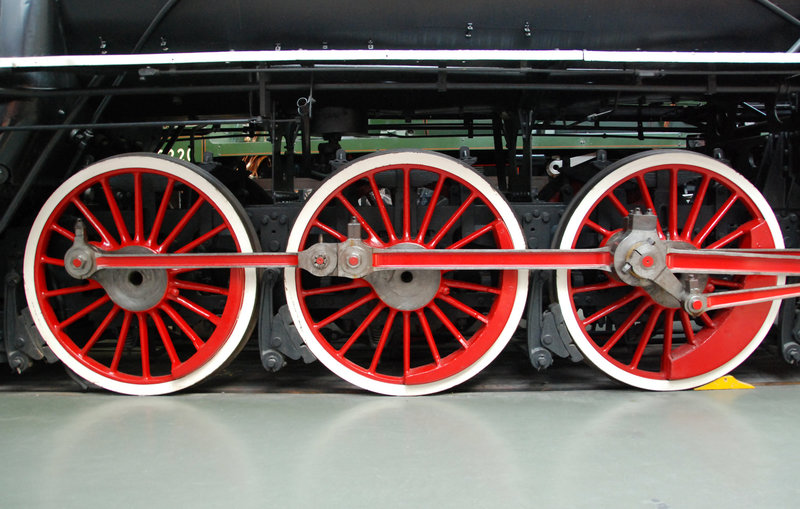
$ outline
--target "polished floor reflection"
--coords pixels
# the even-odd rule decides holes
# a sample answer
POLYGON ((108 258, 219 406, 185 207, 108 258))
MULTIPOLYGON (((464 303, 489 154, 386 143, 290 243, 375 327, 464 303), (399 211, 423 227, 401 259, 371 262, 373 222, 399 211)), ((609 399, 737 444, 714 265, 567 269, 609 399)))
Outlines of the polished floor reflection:
POLYGON ((800 393, 795 386, 761 386, 753 390, 665 393, 622 390, 458 393, 420 398, 395 398, 358 394, 193 394, 153 398, 122 397, 104 394, 0 393, 0 445, 3 455, 0 497, 1 507, 350 507, 643 507, 794 507, 800 494, 796 478, 800 444, 792 436, 800 411, 800 393))

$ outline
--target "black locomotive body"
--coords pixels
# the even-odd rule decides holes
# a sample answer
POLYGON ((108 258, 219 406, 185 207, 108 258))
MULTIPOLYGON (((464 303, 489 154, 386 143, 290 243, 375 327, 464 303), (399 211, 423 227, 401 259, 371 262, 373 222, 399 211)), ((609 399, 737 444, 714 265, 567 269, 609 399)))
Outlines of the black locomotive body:
POLYGON ((255 334, 264 368, 276 371, 290 361, 321 361, 337 374, 360 387, 386 394, 423 394, 448 389, 480 372, 511 341, 525 346, 534 368, 545 369, 557 358, 588 361, 622 382, 651 390, 675 390, 701 385, 735 368, 767 337, 787 363, 798 363, 794 248, 800 247, 797 141, 800 1, 610 2, 383 2, 281 4, 255 1, 159 0, 116 2, 4 0, 0 1, 0 233, 5 249, 0 264, 4 279, 1 360, 21 374, 36 362, 63 362, 81 378, 112 391, 136 394, 170 393, 201 381, 229 362, 255 334))

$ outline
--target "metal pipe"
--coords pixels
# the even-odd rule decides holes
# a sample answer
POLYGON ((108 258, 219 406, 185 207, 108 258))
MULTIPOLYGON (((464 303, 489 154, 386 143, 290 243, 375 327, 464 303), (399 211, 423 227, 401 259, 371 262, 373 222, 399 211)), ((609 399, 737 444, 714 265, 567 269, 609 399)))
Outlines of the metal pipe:
MULTIPOLYGON (((708 85, 609 85, 585 84, 513 83, 448 83, 448 91, 523 90, 566 92, 574 91, 583 92, 592 91, 603 92, 666 93, 709 94, 708 85)), ((23 97, 79 96, 114 95, 194 94, 228 92, 250 92, 258 89, 257 84, 247 85, 197 86, 150 88, 128 88, 93 90, 18 91, 0 88, 0 96, 23 97)), ((317 91, 336 91, 437 90, 437 83, 415 82, 417 83, 323 83, 315 85, 317 91)), ((720 94, 775 94, 777 90, 776 86, 717 86, 714 92, 720 94)), ((307 84, 270 84, 270 91, 294 91, 307 89, 307 84)), ((800 89, 799 85, 783 85, 782 91, 795 91, 800 89)))
POLYGON ((54 131, 62 132, 66 130, 79 129, 120 129, 142 127, 190 126, 260 123, 262 120, 257 117, 249 117, 245 118, 218 119, 214 120, 206 119, 179 121, 153 121, 131 122, 103 123, 82 123, 68 124, 46 125, 0 126, 0 132, 9 131, 29 131, 33 130, 54 131))

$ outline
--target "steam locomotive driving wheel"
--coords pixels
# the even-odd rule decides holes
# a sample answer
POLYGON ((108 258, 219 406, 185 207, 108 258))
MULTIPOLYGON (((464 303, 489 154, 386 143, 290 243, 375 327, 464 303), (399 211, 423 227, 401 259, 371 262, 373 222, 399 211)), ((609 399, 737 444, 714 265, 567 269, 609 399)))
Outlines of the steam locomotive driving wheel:
POLYGON ((174 392, 205 379, 232 358, 248 339, 254 316, 257 281, 255 268, 212 269, 140 268, 92 271, 92 253, 148 254, 258 251, 258 240, 245 212, 229 191, 213 177, 194 166, 170 158, 148 154, 135 154, 110 158, 83 169, 65 181, 46 202, 35 221, 27 243, 24 262, 26 295, 34 321, 53 352, 72 370, 87 381, 112 391, 140 395, 174 392))
MULTIPOLYGON (((285 270, 285 289, 290 312, 302 338, 319 360, 335 373, 354 384, 375 392, 397 395, 425 394, 445 390, 474 376, 501 352, 516 328, 526 300, 528 277, 527 270, 380 270, 362 277, 319 277, 291 266, 285 270)), ((372 248, 405 251, 439 249, 525 249, 521 228, 507 202, 485 179, 469 167, 450 157, 428 152, 387 152, 359 159, 326 180, 304 206, 289 236, 288 252, 308 250, 316 243, 344 243, 353 238, 372 248)), ((355 271, 366 261, 353 251, 338 263, 355 271)), ((321 266, 328 262, 321 256, 313 262, 321 266)))
MULTIPOLYGON (((769 301, 693 314, 656 288, 633 284, 624 264, 618 272, 559 269, 555 276, 555 291, 571 336, 588 361, 612 377, 630 385, 651 390, 678 390, 699 386, 725 374, 740 364, 755 349, 772 326, 781 301, 769 301)), ((748 180, 721 162, 702 155, 683 151, 660 151, 640 154, 621 160, 594 177, 583 187, 567 210, 556 237, 556 247, 564 250, 613 246, 632 210, 652 215, 654 239, 648 239, 652 245, 698 250, 764 248, 784 248, 781 231, 769 204, 748 180)), ((721 265, 711 274, 678 274, 682 287, 701 293, 736 291, 784 284, 785 277, 770 275, 726 275, 721 265)), ((652 257, 642 259, 645 265, 655 263, 652 257)))

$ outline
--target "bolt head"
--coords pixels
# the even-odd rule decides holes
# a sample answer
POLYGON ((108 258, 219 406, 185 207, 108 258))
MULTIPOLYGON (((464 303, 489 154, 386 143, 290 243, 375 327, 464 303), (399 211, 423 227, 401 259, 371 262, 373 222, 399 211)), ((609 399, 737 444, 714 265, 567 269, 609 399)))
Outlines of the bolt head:
POLYGON ((357 254, 353 254, 348 257, 347 262, 350 267, 357 267, 360 265, 361 261, 361 257, 357 254))
POLYGON ((654 260, 652 256, 645 256, 642 260, 642 264, 645 268, 649 268, 653 266, 654 264, 654 260))
POLYGON ((702 301, 698 299, 697 299, 691 302, 691 308, 697 311, 701 310, 703 306, 702 301))

